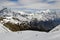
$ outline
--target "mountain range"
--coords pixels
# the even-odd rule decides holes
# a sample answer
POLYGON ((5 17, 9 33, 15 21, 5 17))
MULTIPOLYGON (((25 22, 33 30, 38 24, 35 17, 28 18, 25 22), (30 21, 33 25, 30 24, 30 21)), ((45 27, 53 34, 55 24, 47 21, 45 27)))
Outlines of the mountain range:
POLYGON ((40 11, 37 11, 33 13, 29 13, 24 11, 11 11, 13 10, 6 8, 4 8, 0 10, 0 22, 3 26, 12 31, 16 31, 27 30, 31 30, 40 31, 44 31, 48 32, 54 28, 58 25, 60 24, 60 18, 59 14, 55 11, 49 10, 49 9, 41 11, 43 10, 40 11))

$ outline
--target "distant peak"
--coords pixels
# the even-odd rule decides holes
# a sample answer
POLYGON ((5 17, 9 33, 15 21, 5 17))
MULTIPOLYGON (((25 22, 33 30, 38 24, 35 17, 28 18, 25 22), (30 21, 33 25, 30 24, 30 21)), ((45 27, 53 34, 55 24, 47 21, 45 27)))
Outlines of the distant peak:
POLYGON ((50 11, 48 8, 46 11, 50 11))

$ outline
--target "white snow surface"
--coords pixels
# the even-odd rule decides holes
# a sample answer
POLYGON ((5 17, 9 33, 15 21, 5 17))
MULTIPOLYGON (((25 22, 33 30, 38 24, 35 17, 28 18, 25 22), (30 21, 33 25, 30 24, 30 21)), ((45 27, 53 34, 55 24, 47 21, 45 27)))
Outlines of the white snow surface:
POLYGON ((60 31, 60 25, 57 26, 53 29, 49 32, 53 32, 60 31))
POLYGON ((0 40, 60 40, 60 31, 58 32, 54 32, 50 33, 52 32, 48 33, 44 32, 32 31, 22 31, 18 32, 12 32, 4 33, 0 33, 0 40))

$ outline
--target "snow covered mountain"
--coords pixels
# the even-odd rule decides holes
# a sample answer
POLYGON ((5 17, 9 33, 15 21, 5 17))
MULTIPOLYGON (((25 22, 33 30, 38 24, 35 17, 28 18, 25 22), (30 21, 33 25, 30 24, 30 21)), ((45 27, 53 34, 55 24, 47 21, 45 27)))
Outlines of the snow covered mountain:
POLYGON ((8 29, 10 29, 10 30, 15 30, 16 29, 16 32, 19 29, 19 30, 38 30, 38 31, 49 31, 52 30, 53 28, 60 24, 60 18, 59 15, 57 14, 56 11, 53 11, 48 9, 48 10, 44 10, 44 11, 37 11, 33 13, 28 13, 23 11, 18 11, 16 12, 16 11, 12 11, 11 9, 8 9, 8 8, 4 8, 0 10, 0 16, 1 18, 0 18, 1 19, 0 22, 2 24, 7 27, 8 29), (14 27, 11 27, 11 25, 14 27), (16 27, 17 25, 18 27, 16 27), (17 29, 17 28, 19 28, 17 29))
POLYGON ((37 11, 33 13, 29 13, 22 11, 13 11, 10 9, 6 8, 2 8, 1 10, 0 8, 0 40, 60 40, 60 17, 58 13, 55 12, 57 11, 53 11, 48 9, 49 10, 37 11), (46 31, 47 32, 42 32, 42 31, 46 31), (31 31, 34 30, 36 31, 31 31), (25 31, 22 31, 23 30, 25 31))
MULTIPOLYGON (((6 17, 4 16, 10 17, 8 16, 12 17, 10 16, 16 17, 22 19, 25 19, 27 22, 27 18, 29 20, 31 20, 35 18, 40 21, 43 20, 43 21, 54 20, 56 18, 57 18, 58 15, 57 15, 55 11, 52 11, 48 9, 49 10, 39 11, 38 13, 38 11, 34 13, 28 13, 21 11, 19 11, 15 12, 10 9, 6 8, 2 8, 4 9, 0 10, 0 15, 6 17)), ((25 20, 23 20, 23 21, 24 21, 25 20)))

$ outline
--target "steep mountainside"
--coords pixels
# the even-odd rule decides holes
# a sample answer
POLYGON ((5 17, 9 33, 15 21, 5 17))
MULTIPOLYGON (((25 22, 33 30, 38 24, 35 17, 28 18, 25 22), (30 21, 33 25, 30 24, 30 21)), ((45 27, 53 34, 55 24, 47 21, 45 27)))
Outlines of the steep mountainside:
POLYGON ((56 12, 57 11, 53 11, 48 9, 49 10, 39 11, 38 13, 38 11, 34 13, 29 13, 22 11, 16 11, 18 12, 12 11, 13 10, 6 8, 2 8, 4 9, 0 10, 0 18, 1 16, 0 20, 1 18, 0 23, 2 24, 6 27, 12 31, 16 31, 25 30, 34 30, 43 31, 47 31, 47 32, 51 30, 55 27, 60 24, 60 18, 56 12))

